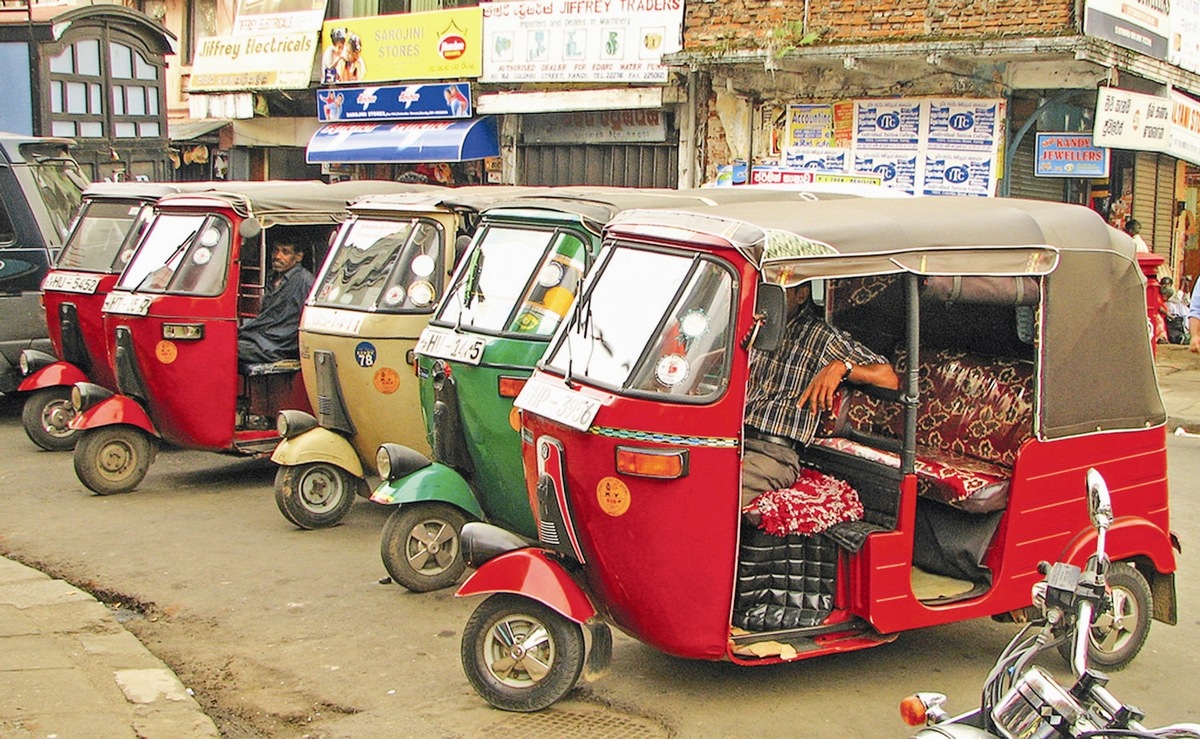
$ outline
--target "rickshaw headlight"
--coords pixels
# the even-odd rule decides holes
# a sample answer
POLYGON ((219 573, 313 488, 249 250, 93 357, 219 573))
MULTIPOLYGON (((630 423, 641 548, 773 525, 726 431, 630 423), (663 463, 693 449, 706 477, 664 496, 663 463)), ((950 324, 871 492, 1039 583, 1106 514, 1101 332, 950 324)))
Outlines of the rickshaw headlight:
POLYGON ((84 382, 79 382, 74 385, 71 392, 71 402, 76 413, 81 413, 96 405, 105 399, 112 396, 113 392, 97 384, 84 382))
POLYGON ((382 479, 388 482, 394 482, 432 464, 431 460, 419 452, 403 445, 392 443, 385 443, 378 448, 376 456, 377 471, 382 479))
POLYGON ((277 414, 276 430, 280 437, 286 439, 293 438, 319 426, 318 420, 310 414, 299 410, 284 410, 277 414))
POLYGON ((417 281, 410 285, 408 292, 409 301, 415 306, 423 308, 430 305, 434 302, 435 292, 433 285, 429 282, 423 280, 417 281))
POLYGON ((58 361, 54 356, 38 350, 32 349, 26 349, 21 351, 18 360, 18 367, 22 376, 27 376, 42 368, 58 361))
POLYGON ((390 476, 392 471, 392 459, 387 447, 390 446, 386 444, 380 446, 377 451, 376 458, 377 471, 380 477, 384 480, 390 480, 390 476))
POLYGON ((195 323, 164 323, 162 329, 162 338, 169 340, 179 340, 190 341, 203 339, 204 333, 204 328, 203 324, 195 323))

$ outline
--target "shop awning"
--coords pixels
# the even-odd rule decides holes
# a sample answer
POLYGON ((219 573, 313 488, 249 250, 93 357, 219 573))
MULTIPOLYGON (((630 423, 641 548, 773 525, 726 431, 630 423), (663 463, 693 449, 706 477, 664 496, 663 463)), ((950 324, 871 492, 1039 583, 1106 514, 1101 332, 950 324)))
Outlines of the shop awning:
POLYGON ((178 119, 176 120, 168 120, 168 137, 171 142, 190 141, 214 132, 229 124, 230 120, 220 119, 178 119))
POLYGON ((447 121, 354 123, 330 123, 323 126, 314 134, 307 147, 306 159, 309 164, 328 163, 410 163, 467 161, 499 156, 499 147, 496 123, 493 117, 486 116, 473 119, 447 121))

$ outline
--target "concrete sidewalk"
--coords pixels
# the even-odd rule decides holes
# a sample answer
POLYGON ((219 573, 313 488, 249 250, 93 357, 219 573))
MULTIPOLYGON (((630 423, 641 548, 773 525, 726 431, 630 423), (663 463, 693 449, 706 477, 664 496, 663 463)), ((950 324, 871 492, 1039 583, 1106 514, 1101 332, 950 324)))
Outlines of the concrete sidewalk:
POLYGON ((109 738, 185 739, 220 736, 215 725, 168 667, 118 623, 113 613, 86 592, 16 562, 0 557, 0 736, 47 739, 109 738))
MULTIPOLYGON (((119 624, 113 613, 87 593, 16 562, 0 557, 0 736, 57 739, 139 737, 150 739, 188 739, 220 736, 215 725, 168 667, 119 624)), ((1200 433, 1200 357, 1181 346, 1159 345, 1156 363, 1160 386, 1169 419, 1169 434, 1182 427, 1187 432, 1200 433)))

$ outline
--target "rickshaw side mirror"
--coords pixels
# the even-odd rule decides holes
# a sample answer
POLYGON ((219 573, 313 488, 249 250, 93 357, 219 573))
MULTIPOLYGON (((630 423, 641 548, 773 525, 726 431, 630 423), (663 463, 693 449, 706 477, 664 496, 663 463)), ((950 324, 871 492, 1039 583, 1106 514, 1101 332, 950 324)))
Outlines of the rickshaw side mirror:
POLYGON ((750 340, 750 347, 758 351, 773 352, 778 346, 786 320, 786 292, 783 286, 770 283, 759 283, 757 292, 754 311, 756 318, 756 326, 750 340))
POLYGON ((257 238, 262 232, 262 226, 258 219, 252 217, 242 221, 239 225, 238 230, 239 236, 246 240, 252 240, 257 238))

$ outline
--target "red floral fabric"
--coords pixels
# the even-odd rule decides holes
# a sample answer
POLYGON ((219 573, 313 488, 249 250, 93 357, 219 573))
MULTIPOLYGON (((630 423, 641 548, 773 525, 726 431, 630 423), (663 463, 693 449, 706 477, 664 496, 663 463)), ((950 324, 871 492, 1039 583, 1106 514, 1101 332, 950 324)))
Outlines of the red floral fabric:
POLYGON ((790 488, 765 492, 753 500, 744 510, 759 513, 761 517, 760 528, 770 534, 781 536, 792 534, 817 534, 838 523, 861 520, 865 511, 857 494, 847 482, 812 469, 803 468, 796 482, 790 488))

